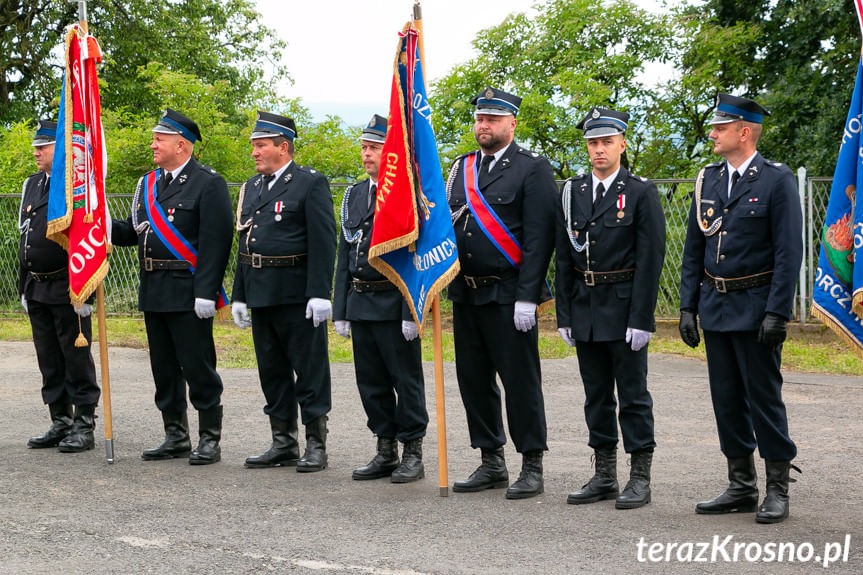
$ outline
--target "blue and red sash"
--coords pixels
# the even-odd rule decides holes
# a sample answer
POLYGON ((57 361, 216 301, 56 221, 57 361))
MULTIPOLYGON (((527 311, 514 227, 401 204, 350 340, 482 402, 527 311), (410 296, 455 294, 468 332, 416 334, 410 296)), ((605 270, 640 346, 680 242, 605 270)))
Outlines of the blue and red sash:
MULTIPOLYGON (((161 206, 157 201, 157 184, 161 170, 157 169, 146 174, 144 184, 146 212, 153 232, 178 260, 186 260, 190 265, 190 270, 193 275, 196 271, 197 259, 197 251, 182 235, 167 218, 161 206)), ((222 286, 216 303, 216 308, 220 309, 228 304, 228 299, 225 291, 222 286)))
POLYGON ((477 152, 466 156, 464 164, 464 186, 468 208, 475 217, 480 228, 492 243, 507 259, 518 270, 522 261, 522 250, 518 241, 487 202, 478 187, 478 173, 477 160, 481 152, 477 152))

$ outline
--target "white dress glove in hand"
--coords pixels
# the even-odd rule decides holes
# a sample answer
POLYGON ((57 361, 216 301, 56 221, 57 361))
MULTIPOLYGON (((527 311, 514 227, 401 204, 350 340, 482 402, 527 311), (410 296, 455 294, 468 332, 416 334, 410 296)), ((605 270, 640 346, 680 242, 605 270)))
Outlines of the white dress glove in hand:
POLYGON ((514 307, 514 325, 519 331, 526 332, 530 331, 536 324, 536 304, 532 302, 522 301, 516 301, 514 307))
POLYGON ((626 333, 626 342, 631 344, 631 349, 634 351, 638 351, 647 345, 652 336, 651 332, 628 327, 626 333))
POLYGON ((213 300, 201 298, 195 298, 194 311, 198 318, 203 319, 214 317, 216 313, 215 301, 213 300))
POLYGON ((571 327, 562 327, 558 329, 559 333, 564 342, 569 346, 574 347, 575 343, 571 336, 571 327))
POLYGON ((418 337, 418 329, 417 325, 414 321, 410 320, 408 321, 402 321, 402 333, 406 341, 412 341, 418 337))
POLYGON ((308 301, 305 315, 306 319, 312 319, 314 327, 318 327, 320 324, 325 322, 331 316, 331 303, 328 299, 316 298, 310 298, 308 301))
POLYGON ((92 305, 85 303, 78 307, 74 307, 74 310, 77 315, 82 318, 85 318, 90 316, 92 312, 92 305))
POLYGON ((28 305, 26 297, 22 293, 21 298, 21 304, 25 312, 29 313, 28 305))
POLYGON ((233 302, 232 301, 231 312, 233 320, 236 326, 242 329, 248 329, 251 325, 251 321, 246 303, 237 301, 233 302))
POLYGON ((334 323, 337 334, 345 338, 350 338, 351 322, 346 320, 336 320, 334 323))

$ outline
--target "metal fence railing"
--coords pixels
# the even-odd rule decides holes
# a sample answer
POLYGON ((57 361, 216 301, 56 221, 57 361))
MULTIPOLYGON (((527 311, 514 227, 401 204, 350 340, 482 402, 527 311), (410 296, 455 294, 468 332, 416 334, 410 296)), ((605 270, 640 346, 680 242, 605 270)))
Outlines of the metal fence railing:
MULTIPOLYGON (((680 270, 689 208, 694 186, 694 179, 655 179, 666 217, 667 243, 665 264, 661 276, 656 315, 661 318, 672 318, 678 315, 680 270)), ((1 194, 0 199, 0 287, 0 312, 21 311, 17 291, 18 255, 18 234, 16 225, 20 199, 19 195, 1 194)), ((137 308, 138 265, 136 251, 131 248, 116 248, 109 257, 111 269, 105 282, 106 308, 109 313, 134 313, 137 308)), ((803 277, 807 277, 809 289, 803 293, 810 294, 819 246, 819 236, 829 195, 831 178, 808 178, 802 191, 805 195, 801 204, 807 206, 804 221, 806 244, 803 277)), ((131 193, 107 197, 112 217, 126 217, 130 211, 131 193)), ((236 235, 225 280, 226 289, 230 292, 236 260, 236 235)), ((335 214, 346 186, 342 184, 331 184, 335 214)), ((809 310, 809 299, 807 295, 806 306, 800 302, 795 305, 795 317, 806 322, 807 313, 800 317, 800 309, 809 310)), ((233 203, 237 201, 239 186, 232 183, 229 188, 233 203)), ((553 268, 548 275, 553 286, 553 268)))

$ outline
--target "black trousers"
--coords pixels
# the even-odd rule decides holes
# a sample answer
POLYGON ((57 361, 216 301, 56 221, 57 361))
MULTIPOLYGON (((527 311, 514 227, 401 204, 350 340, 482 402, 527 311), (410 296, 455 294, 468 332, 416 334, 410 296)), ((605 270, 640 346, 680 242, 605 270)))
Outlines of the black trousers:
POLYGON ((615 449, 618 443, 618 420, 623 438, 624 448, 627 453, 643 450, 651 450, 655 447, 652 399, 646 386, 647 366, 647 346, 636 352, 623 340, 602 342, 576 342, 576 346, 580 372, 585 392, 584 413, 589 432, 588 445, 595 449, 615 449), (619 414, 616 408, 619 400, 619 414))
POLYGON ((363 406, 368 419, 367 425, 375 435, 383 437, 395 437, 402 443, 425 436, 429 417, 426 409, 421 354, 421 343, 419 337, 409 342, 404 339, 401 328, 401 320, 393 321, 352 321, 351 325, 356 379, 363 406))
POLYGON ((145 312, 144 316, 150 351, 150 362, 155 384, 155 403, 160 411, 176 413, 187 410, 186 387, 188 383, 188 397, 194 408, 201 411, 220 405, 220 399, 223 388, 222 381, 216 370, 216 356, 213 338, 213 318, 199 319, 193 311, 183 312, 145 312))
MULTIPOLYGON (((78 318, 71 304, 47 304, 36 301, 28 300, 28 311, 39 368, 42 376, 42 398, 45 404, 59 403, 77 405, 96 405, 100 397, 100 389, 97 383, 94 363, 90 347, 75 347, 74 343, 79 333, 78 318)), ((91 343, 91 317, 81 318, 81 331, 91 343)))
POLYGON ((314 327, 312 320, 305 318, 305 303, 254 308, 252 312, 252 331, 261 385, 266 401, 263 413, 284 420, 292 421, 297 419, 297 405, 299 402, 302 424, 306 424, 331 411, 331 382, 327 343, 327 323, 314 327))
POLYGON ((797 454, 796 446, 789 436, 786 409, 781 395, 782 379, 780 370, 781 360, 781 349, 774 350, 758 342, 756 331, 726 332, 705 331, 704 335, 707 357, 711 394, 722 453, 729 458, 743 458, 754 452, 756 445, 762 458, 773 461, 791 461, 797 454))
POLYGON ((511 438, 519 453, 547 449, 547 432, 538 348, 538 333, 536 327, 528 332, 521 332, 514 327, 513 318, 514 304, 490 304, 477 306, 453 302, 454 336, 457 378, 461 395, 465 407, 472 448, 495 449, 505 444, 506 438, 503 428, 500 390, 496 380, 498 374, 504 387, 507 419, 511 438))

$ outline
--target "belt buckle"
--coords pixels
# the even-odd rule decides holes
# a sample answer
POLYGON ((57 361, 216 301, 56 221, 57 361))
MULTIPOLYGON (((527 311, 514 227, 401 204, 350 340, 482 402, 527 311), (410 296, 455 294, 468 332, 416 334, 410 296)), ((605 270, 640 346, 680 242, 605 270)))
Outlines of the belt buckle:
POLYGON ((262 254, 252 253, 251 256, 251 267, 257 269, 262 268, 262 254))
POLYGON ((478 286, 474 277, 472 276, 464 276, 464 278, 469 288, 476 289, 478 288, 478 286))
POLYGON ((367 290, 364 289, 365 282, 357 281, 358 282, 354 282, 354 288, 357 293, 363 293, 367 290))
POLYGON ((596 285, 595 282, 594 272, 589 270, 583 272, 584 274, 584 279, 585 283, 588 287, 592 287, 596 285))
POLYGON ((726 281, 725 278, 714 278, 714 286, 717 292, 723 294, 727 293, 726 281))
POLYGON ((144 270, 149 272, 154 270, 153 269, 153 259, 149 257, 145 257, 144 260, 144 270))

